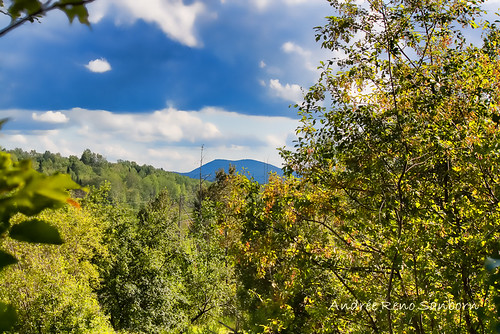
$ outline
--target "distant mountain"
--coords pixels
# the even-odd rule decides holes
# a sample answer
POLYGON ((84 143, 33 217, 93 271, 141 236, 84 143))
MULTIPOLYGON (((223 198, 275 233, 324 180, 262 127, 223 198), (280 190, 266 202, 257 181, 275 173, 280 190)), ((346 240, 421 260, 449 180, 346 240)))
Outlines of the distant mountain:
MULTIPOLYGON (((268 175, 270 172, 274 172, 281 176, 283 173, 282 169, 273 165, 258 161, 249 159, 240 160, 234 161, 221 159, 217 159, 203 165, 202 164, 201 170, 202 178, 209 181, 214 181, 216 173, 219 169, 224 169, 227 174, 230 165, 234 165, 237 172, 244 173, 255 180, 260 183, 266 183, 268 179, 268 175)), ((197 168, 192 171, 187 173, 179 173, 179 174, 193 178, 200 178, 200 168, 197 168)))

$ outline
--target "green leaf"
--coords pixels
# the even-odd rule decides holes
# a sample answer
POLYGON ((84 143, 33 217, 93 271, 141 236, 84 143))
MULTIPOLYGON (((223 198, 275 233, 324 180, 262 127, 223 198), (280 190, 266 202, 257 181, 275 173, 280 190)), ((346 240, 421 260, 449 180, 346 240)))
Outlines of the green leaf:
POLYGON ((13 306, 0 302, 0 332, 8 331, 12 329, 12 328, 15 324, 17 320, 17 317, 16 312, 13 306))
POLYGON ((65 203, 68 197, 67 189, 76 189, 80 186, 74 182, 69 175, 65 174, 56 174, 51 176, 37 175, 37 179, 25 187, 31 191, 42 196, 58 201, 65 203))
POLYGON ((10 237, 17 240, 35 243, 57 244, 58 245, 62 244, 63 242, 57 229, 46 222, 38 219, 32 219, 13 226, 10 232, 10 237))
POLYGON ((500 259, 496 259, 489 257, 487 257, 485 261, 485 267, 488 271, 492 271, 496 269, 496 268, 500 266, 500 259))
POLYGON ((16 258, 10 254, 0 250, 0 270, 9 265, 14 264, 18 262, 16 258))
POLYGON ((41 10, 41 3, 37 0, 14 0, 9 8, 9 12, 12 16, 13 20, 20 16, 22 12, 24 12, 29 15, 36 13, 41 10))
POLYGON ((36 214, 47 208, 56 208, 61 207, 66 204, 69 197, 69 195, 66 189, 74 189, 79 188, 79 185, 72 181, 69 175, 58 174, 50 176, 46 176, 38 173, 33 173, 24 188, 18 192, 16 194, 13 198, 18 209, 18 211, 26 215, 31 216, 36 214))
POLYGON ((88 20, 88 12, 85 6, 80 4, 81 5, 72 5, 77 1, 73 0, 62 0, 58 3, 60 4, 60 8, 67 16, 71 24, 76 16, 78 18, 80 23, 88 25, 91 23, 88 20))

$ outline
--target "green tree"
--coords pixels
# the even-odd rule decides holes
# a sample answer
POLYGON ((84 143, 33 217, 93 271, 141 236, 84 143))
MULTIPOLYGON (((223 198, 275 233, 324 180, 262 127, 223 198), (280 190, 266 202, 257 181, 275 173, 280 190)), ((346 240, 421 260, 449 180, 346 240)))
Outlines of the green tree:
POLYGON ((185 327, 187 319, 185 314, 182 310, 185 302, 182 281, 182 273, 176 265, 182 253, 178 243, 179 233, 177 225, 176 209, 172 208, 173 204, 163 192, 158 199, 148 204, 137 216, 126 215, 118 208, 114 208, 111 204, 99 210, 106 210, 110 225, 108 231, 108 243, 111 256, 111 261, 101 264, 103 284, 99 292, 99 298, 105 310, 109 313, 113 327, 118 330, 126 330, 141 333, 158 333, 164 331, 175 332, 185 327))
MULTIPOLYGON (((98 288, 100 283, 98 267, 93 263, 95 257, 104 261, 108 256, 107 248, 102 241, 107 222, 94 216, 88 208, 78 208, 68 207, 56 211, 45 211, 37 215, 37 219, 49 221, 56 227, 64 241, 61 246, 14 242, 16 240, 3 240, 2 247, 20 259, 18 263, 7 268, 0 275, 0 299, 13 305, 17 311, 17 323, 12 332, 23 333, 113 333, 112 328, 107 317, 101 309, 95 292, 98 288)), ((15 216, 14 222, 22 220, 22 216, 15 216)))
MULTIPOLYGON (((233 282, 228 273, 233 269, 225 263, 224 250, 220 246, 220 235, 214 226, 208 227, 202 232, 179 227, 179 210, 178 203, 172 200, 166 191, 162 191, 155 200, 151 201, 134 215, 106 201, 107 195, 100 195, 90 201, 97 203, 97 216, 110 222, 106 239, 111 257, 99 264, 103 283, 98 293, 102 306, 110 316, 111 323, 115 329, 139 333, 179 333, 189 331, 196 333, 220 328, 218 321, 224 321, 226 305, 234 295, 233 282)), ((109 191, 109 187, 100 191, 109 191)))
POLYGON ((300 180, 294 178, 284 179, 272 175, 268 183, 263 186, 239 174, 227 179, 226 189, 219 203, 219 225, 224 228, 226 247, 234 265, 238 280, 239 318, 250 332, 281 333, 308 333, 327 332, 333 329, 327 303, 324 299, 329 291, 335 290, 335 286, 331 284, 333 274, 331 270, 317 265, 317 261, 321 255, 330 256, 332 246, 327 234, 308 218, 314 215, 327 198, 322 194, 316 194, 302 184, 300 180))
POLYGON ((197 184, 197 180, 171 172, 145 165, 139 166, 136 162, 122 161, 115 163, 107 162, 103 156, 86 149, 82 154, 80 160, 77 156, 63 157, 59 154, 54 154, 48 151, 42 154, 35 151, 25 152, 20 149, 8 150, 14 161, 28 159, 32 160, 33 167, 38 171, 49 175, 53 173, 67 173, 77 183, 83 186, 89 186, 100 187, 106 180, 111 183, 111 194, 116 204, 127 204, 138 210, 142 205, 155 198, 161 191, 166 190, 173 199, 181 196, 190 197, 195 191, 197 184))
POLYGON ((261 191, 250 187, 236 211, 242 224, 239 250, 241 278, 252 298, 246 308, 256 310, 249 326, 255 331, 274 333, 393 333, 408 332, 487 333, 492 332, 493 305, 483 264, 486 255, 499 253, 500 140, 498 131, 500 87, 500 34, 496 25, 481 19, 480 1, 369 1, 363 3, 329 0, 337 14, 328 18, 327 25, 317 28, 317 40, 339 57, 323 63, 319 81, 309 91, 298 110, 302 117, 295 149, 282 151, 288 173, 295 172, 303 179, 272 182, 261 191), (470 33, 482 34, 482 42, 471 45, 464 37, 470 33))
MULTIPOLYGON (((68 202, 77 205, 70 199, 67 189, 73 189, 80 188, 66 175, 56 174, 51 176, 47 176, 39 173, 34 170, 29 160, 14 162, 8 153, 0 152, 0 247, 0 270, 9 265, 15 264, 18 260, 10 253, 5 251, 4 243, 10 239, 34 243, 60 244, 63 242, 57 229, 52 226, 45 220, 35 216, 46 209, 53 209, 62 207, 68 202), (25 218, 13 226, 11 220, 22 214, 25 218)), ((16 322, 15 309, 10 305, 6 304, 4 299, 0 303, 0 330, 9 330, 16 322)), ((0 126, 6 121, 0 121, 0 126)))
POLYGON ((189 225, 188 241, 192 244, 190 253, 194 261, 189 273, 190 278, 187 283, 190 287, 188 290, 192 308, 198 311, 191 318, 191 323, 197 328, 202 328, 209 331, 228 329, 237 334, 241 328, 243 315, 238 304, 237 295, 238 282, 235 274, 233 257, 230 253, 231 248, 237 238, 230 231, 229 227, 234 221, 231 212, 228 208, 230 203, 229 195, 235 187, 239 186, 237 180, 240 176, 235 174, 234 168, 230 168, 228 175, 221 169, 216 174, 216 180, 207 187, 202 189, 192 201, 193 218, 189 225))

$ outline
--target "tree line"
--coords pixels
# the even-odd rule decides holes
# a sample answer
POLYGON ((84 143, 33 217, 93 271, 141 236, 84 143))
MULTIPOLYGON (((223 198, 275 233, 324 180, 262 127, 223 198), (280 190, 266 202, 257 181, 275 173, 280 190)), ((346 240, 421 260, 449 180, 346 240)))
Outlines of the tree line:
POLYGON ((164 190, 173 198, 178 199, 182 197, 192 197, 199 182, 193 179, 149 165, 140 165, 134 162, 120 160, 115 163, 109 162, 102 155, 86 149, 80 157, 74 156, 64 157, 57 153, 52 153, 48 151, 41 153, 34 151, 27 152, 19 149, 5 150, 12 155, 13 161, 30 160, 35 170, 48 175, 56 173, 64 173, 70 175, 73 180, 80 185, 86 187, 91 186, 98 187, 106 181, 110 184, 109 194, 115 202, 129 205, 134 208, 139 208, 157 196, 164 190))

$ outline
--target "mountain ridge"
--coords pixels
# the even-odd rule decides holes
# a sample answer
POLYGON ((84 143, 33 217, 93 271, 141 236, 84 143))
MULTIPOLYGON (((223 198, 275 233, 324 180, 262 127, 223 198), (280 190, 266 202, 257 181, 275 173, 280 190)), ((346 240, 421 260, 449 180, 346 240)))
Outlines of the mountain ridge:
MULTIPOLYGON (((237 172, 243 173, 260 183, 267 183, 269 173, 274 172, 280 176, 284 175, 282 169, 276 166, 253 159, 230 160, 224 159, 215 159, 201 166, 201 177, 208 181, 214 181, 217 170, 223 169, 227 173, 230 165, 235 166, 237 172)), ((194 178, 200 178, 200 166, 192 171, 178 174, 194 178)))

